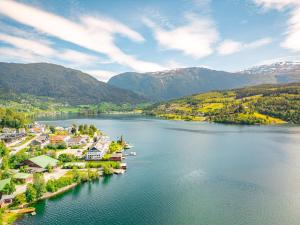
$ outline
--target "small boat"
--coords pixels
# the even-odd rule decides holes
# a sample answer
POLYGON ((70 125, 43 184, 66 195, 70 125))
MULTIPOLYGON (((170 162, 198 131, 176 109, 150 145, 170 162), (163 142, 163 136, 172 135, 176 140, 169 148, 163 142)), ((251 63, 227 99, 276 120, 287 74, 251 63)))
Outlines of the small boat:
POLYGON ((114 169, 113 173, 114 171, 114 174, 124 174, 125 172, 125 170, 123 169, 114 169))
POLYGON ((126 144, 124 147, 124 149, 130 149, 134 147, 133 145, 126 144))
POLYGON ((130 156, 136 156, 136 152, 130 152, 130 156))
POLYGON ((35 210, 34 212, 31 213, 32 216, 35 216, 36 214, 35 210))

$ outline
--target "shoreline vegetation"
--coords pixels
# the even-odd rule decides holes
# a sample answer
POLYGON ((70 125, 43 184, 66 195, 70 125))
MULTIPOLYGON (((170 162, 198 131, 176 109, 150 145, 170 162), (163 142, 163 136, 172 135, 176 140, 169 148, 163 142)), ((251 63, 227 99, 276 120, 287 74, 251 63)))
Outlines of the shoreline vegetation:
MULTIPOLYGON (((67 103, 57 102, 53 99, 28 95, 15 96, 15 95, 3 97, 0 101, 0 116, 8 113, 10 118, 13 113, 16 118, 16 127, 21 125, 17 123, 27 123, 34 120, 42 118, 51 118, 66 117, 70 115, 83 116, 112 115, 140 115, 153 116, 159 118, 171 120, 202 121, 230 124, 263 125, 290 123, 296 124, 300 123, 300 83, 290 83, 292 84, 270 85, 262 85, 222 91, 214 91, 197 94, 165 102, 152 104, 148 103, 136 105, 128 104, 124 104, 118 105, 111 103, 104 102, 99 104, 89 105, 82 105, 72 106, 67 103)), ((1 123, 11 123, 11 119, 6 119, 1 123)))
MULTIPOLYGON (((102 102, 98 104, 78 105, 72 105, 67 102, 58 101, 52 98, 40 96, 36 96, 25 94, 6 94, 0 93, 0 110, 11 110, 13 112, 18 113, 28 120, 35 120, 40 117, 48 117, 60 115, 76 114, 79 115, 89 115, 112 114, 138 114, 142 113, 142 109, 149 106, 149 103, 135 104, 126 103, 122 104, 116 104, 108 102, 102 102)), ((0 111, 0 118, 2 117, 0 111)))
POLYGON ((274 85, 263 85, 225 91, 214 91, 185 97, 177 100, 173 100, 163 103, 148 107, 145 111, 146 114, 169 120, 203 121, 227 124, 256 125, 264 125, 290 123, 295 124, 300 124, 300 86, 299 82, 294 84, 274 85))

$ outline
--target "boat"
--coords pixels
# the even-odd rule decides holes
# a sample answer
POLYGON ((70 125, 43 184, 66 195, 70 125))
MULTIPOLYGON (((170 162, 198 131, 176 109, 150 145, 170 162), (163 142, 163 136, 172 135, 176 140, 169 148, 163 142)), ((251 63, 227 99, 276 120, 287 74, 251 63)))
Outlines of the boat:
POLYGON ((130 149, 134 147, 133 145, 125 144, 124 149, 130 149))
POLYGON ((136 152, 130 152, 130 156, 136 156, 136 152))
POLYGON ((115 169, 113 170, 114 174, 124 174, 125 172, 125 170, 123 169, 115 169))

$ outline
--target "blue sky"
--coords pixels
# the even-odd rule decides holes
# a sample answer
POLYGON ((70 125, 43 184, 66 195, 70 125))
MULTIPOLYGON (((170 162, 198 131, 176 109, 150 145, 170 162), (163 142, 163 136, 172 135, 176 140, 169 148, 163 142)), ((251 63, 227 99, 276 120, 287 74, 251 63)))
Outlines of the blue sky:
POLYGON ((201 66, 219 70, 236 71, 257 65, 287 60, 300 60, 300 0, 294 0, 151 0, 144 1, 130 0, 72 0, 68 1, 54 0, 41 1, 33 0, 14 1, 10 0, 0 0, 0 61, 29 63, 34 62, 46 62, 55 63, 87 72, 99 79, 105 81, 113 75, 123 72, 130 71, 147 72, 182 67, 201 66))

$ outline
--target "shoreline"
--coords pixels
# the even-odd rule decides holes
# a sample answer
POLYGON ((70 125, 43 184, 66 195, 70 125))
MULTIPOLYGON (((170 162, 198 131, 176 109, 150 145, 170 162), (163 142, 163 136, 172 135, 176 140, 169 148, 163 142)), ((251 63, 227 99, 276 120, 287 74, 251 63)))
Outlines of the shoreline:
MULTIPOLYGON (((3 221, 3 225, 9 225, 14 224, 15 221, 23 217, 24 215, 29 213, 29 211, 27 212, 26 208, 34 208, 34 213, 35 211, 35 207, 30 207, 28 206, 32 205, 41 200, 46 200, 70 190, 80 184, 84 183, 85 182, 80 182, 78 183, 74 183, 64 187, 60 189, 55 192, 51 193, 52 192, 47 192, 39 199, 29 204, 25 204, 20 208, 12 210, 6 210, 3 214, 3 219, 5 216, 9 217, 4 220, 3 221)), ((98 179, 101 177, 100 175, 98 179)), ((32 211, 31 209, 30 212, 32 211)))
POLYGON ((51 193, 52 192, 47 192, 39 199, 36 201, 48 199, 57 195, 65 192, 73 188, 82 183, 84 182, 79 182, 81 183, 74 183, 64 187, 60 189, 55 192, 51 193))

